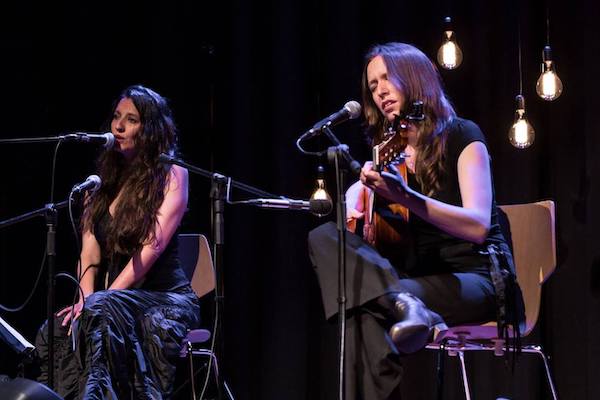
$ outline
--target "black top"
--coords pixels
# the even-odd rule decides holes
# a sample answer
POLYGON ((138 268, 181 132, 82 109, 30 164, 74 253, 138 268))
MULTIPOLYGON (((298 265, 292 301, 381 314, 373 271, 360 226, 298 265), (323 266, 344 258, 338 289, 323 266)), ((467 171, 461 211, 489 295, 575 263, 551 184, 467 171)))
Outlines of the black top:
MULTIPOLYGON (((478 270, 487 271, 487 265, 482 265, 482 260, 487 259, 479 254, 480 250, 493 243, 497 244, 505 242, 499 223, 494 191, 492 182, 492 189, 491 223, 487 239, 483 245, 478 245, 455 237, 445 232, 414 214, 410 214, 409 225, 414 244, 415 256, 414 265, 407 265, 417 275, 442 272, 471 271, 478 270)), ((470 143, 478 141, 487 146, 484 135, 480 129, 474 122, 456 117, 448 129, 445 153, 444 166, 444 172, 440 179, 441 189, 429 197, 445 203, 457 206, 462 206, 462 200, 459 187, 457 165, 460 154, 470 143)), ((414 174, 409 173, 408 184, 413 190, 423 193, 422 189, 416 179, 414 174)))
MULTIPOLYGON (((189 281, 182 270, 178 256, 178 241, 176 232, 173 236, 165 249, 146 274, 142 282, 137 285, 136 288, 157 291, 176 291, 189 287, 189 281)), ((131 258, 133 254, 118 254, 111 260, 112 251, 107 248, 106 231, 112 217, 107 209, 106 211, 94 227, 94 234, 100 246, 101 252, 101 270, 105 275, 106 283, 102 288, 107 289, 112 283, 124 268, 131 258)))

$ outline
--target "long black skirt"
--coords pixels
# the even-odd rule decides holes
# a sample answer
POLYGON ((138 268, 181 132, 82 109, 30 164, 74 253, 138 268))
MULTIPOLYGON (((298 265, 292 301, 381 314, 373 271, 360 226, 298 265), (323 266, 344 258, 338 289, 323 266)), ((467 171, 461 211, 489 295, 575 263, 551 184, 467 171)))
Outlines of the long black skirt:
MULTIPOLYGON (((175 373, 174 363, 188 329, 195 329, 199 324, 199 309, 198 300, 190 287, 179 292, 160 292, 137 289, 100 291, 88 297, 80 318, 74 326, 74 333, 68 337, 66 328, 61 326, 62 318, 55 318, 55 390, 66 399, 168 399, 172 392, 175 373)), ((40 382, 47 383, 47 324, 43 324, 35 341, 41 363, 40 382)))

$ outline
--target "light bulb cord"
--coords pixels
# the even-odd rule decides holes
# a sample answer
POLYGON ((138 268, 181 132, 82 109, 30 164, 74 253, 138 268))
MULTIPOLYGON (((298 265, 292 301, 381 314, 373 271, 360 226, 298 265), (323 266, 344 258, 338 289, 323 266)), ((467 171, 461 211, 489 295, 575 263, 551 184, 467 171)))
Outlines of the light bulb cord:
POLYGON ((521 34, 521 29, 520 20, 519 18, 518 25, 518 58, 519 80, 519 94, 522 95, 523 93, 523 82, 522 61, 522 55, 521 34))
POLYGON ((550 46, 550 15, 548 2, 546 0, 546 42, 547 46, 550 46))

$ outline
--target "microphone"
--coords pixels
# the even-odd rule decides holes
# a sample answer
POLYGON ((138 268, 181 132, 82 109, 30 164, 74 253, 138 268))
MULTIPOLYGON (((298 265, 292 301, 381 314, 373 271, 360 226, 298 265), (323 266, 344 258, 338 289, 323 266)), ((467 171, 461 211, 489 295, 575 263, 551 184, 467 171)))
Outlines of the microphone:
POLYGON ((259 198, 245 201, 243 203, 254 205, 261 208, 278 209, 287 209, 308 211, 317 216, 323 216, 328 214, 332 211, 333 207, 331 200, 311 199, 310 201, 289 199, 279 199, 259 198))
POLYGON ((89 175, 85 181, 77 185, 73 186, 71 193, 80 193, 84 191, 88 191, 91 193, 93 193, 99 189, 101 185, 101 178, 97 175, 89 175))
POLYGON ((335 113, 316 123, 311 129, 304 133, 304 139, 310 138, 316 136, 323 128, 337 125, 350 119, 355 119, 360 115, 361 111, 361 105, 356 101, 350 101, 345 104, 343 108, 335 113))
POLYGON ((60 138, 67 141, 74 141, 88 143, 101 144, 104 148, 109 149, 113 147, 115 141, 115 137, 111 132, 107 132, 102 134, 93 134, 82 132, 75 132, 77 133, 64 135, 60 138))

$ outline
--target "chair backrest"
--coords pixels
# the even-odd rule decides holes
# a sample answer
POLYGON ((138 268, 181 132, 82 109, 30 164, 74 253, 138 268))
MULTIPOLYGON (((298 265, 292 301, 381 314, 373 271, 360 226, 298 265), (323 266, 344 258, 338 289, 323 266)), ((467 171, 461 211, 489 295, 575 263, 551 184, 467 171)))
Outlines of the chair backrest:
POLYGON ((553 272, 556 266, 555 221, 555 206, 553 201, 548 200, 534 203, 499 206, 508 218, 517 278, 518 283, 521 288, 525 305, 526 326, 522 335, 526 337, 536 325, 539 313, 541 298, 541 286, 553 272))
POLYGON ((192 288, 197 296, 201 297, 215 289, 215 274, 209 245, 205 236, 200 234, 178 234, 178 253, 182 268, 190 281, 192 288))

